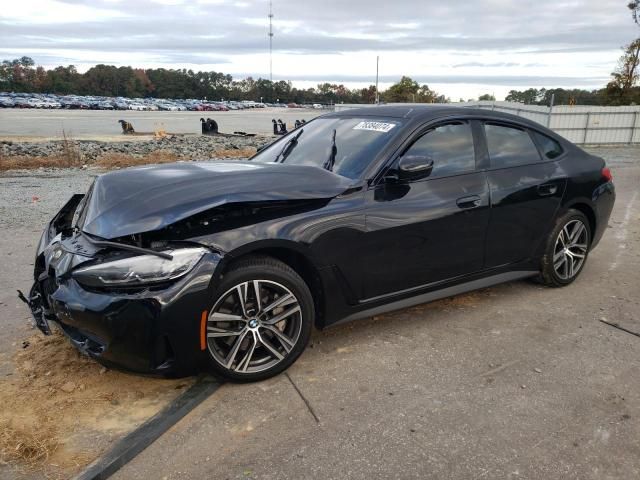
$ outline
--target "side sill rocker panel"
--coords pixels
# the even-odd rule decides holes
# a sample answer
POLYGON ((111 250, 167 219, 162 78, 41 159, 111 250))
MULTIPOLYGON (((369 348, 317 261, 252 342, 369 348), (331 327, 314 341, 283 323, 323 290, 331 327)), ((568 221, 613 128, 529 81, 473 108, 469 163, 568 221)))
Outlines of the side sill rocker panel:
POLYGON ((441 299, 507 282, 534 276, 538 274, 538 271, 514 271, 494 275, 426 293, 386 304, 366 309, 352 314, 329 326, 342 324, 348 322, 414 306, 419 304, 426 303, 441 299))

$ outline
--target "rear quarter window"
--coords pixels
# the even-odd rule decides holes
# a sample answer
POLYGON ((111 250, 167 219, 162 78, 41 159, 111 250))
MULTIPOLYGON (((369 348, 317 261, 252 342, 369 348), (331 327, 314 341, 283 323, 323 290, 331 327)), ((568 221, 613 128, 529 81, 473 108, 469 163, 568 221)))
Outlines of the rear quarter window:
POLYGON ((536 140, 546 159, 554 159, 561 156, 564 151, 559 143, 551 138, 545 135, 541 134, 537 132, 531 132, 536 140))

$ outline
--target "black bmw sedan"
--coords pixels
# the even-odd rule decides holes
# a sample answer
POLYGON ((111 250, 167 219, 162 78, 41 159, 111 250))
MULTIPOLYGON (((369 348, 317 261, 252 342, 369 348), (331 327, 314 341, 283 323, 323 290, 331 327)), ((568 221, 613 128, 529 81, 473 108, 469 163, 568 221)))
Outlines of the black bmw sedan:
POLYGON ((611 175, 603 160, 591 155, 538 124, 507 114, 450 106, 385 106, 327 114, 307 123, 259 151, 250 161, 177 163, 127 169, 98 176, 86 194, 74 195, 46 227, 37 250, 33 286, 26 300, 40 329, 49 334, 51 321, 57 323, 77 348, 104 364, 142 373, 181 375, 205 368, 234 381, 262 380, 285 370, 305 350, 311 330, 529 276, 551 287, 567 286, 577 278, 605 230, 616 197, 611 175))

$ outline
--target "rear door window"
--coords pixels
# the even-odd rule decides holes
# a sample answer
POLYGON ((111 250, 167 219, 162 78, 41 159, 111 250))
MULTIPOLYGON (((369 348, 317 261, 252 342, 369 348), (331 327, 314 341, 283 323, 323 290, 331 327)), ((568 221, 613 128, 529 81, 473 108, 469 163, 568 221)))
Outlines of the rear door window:
POLYGON ((539 152, 527 130, 516 127, 486 123, 485 130, 491 166, 500 168, 517 166, 540 162, 541 158, 539 152))

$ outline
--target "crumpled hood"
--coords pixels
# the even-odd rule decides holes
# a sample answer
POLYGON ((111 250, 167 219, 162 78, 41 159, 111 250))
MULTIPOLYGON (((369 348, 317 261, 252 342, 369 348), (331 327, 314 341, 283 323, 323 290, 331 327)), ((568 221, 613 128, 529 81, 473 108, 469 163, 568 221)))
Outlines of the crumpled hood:
POLYGON ((157 230, 201 212, 224 204, 245 202, 334 198, 351 186, 352 180, 318 167, 299 165, 235 161, 231 162, 195 162, 154 165, 127 169, 109 173, 97 177, 86 201, 81 228, 84 232, 106 239, 112 239, 128 235, 157 230))

